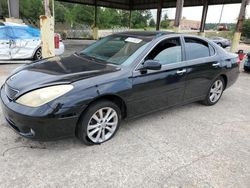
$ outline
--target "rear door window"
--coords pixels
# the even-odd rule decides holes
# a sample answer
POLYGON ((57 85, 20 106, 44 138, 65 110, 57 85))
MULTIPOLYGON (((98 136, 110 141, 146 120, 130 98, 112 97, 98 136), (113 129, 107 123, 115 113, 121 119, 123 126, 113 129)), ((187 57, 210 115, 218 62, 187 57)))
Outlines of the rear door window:
POLYGON ((202 58, 209 57, 210 55, 210 50, 211 50, 208 43, 207 42, 196 38, 186 37, 185 38, 185 43, 186 59, 189 60, 197 59, 202 58))
POLYGON ((8 38, 6 34, 6 29, 4 28, 0 28, 0 40, 7 40, 8 38))
POLYGON ((16 28, 18 27, 14 28, 13 27, 14 31, 15 38, 22 39, 29 39, 33 37, 31 33, 30 33, 24 28, 16 28))

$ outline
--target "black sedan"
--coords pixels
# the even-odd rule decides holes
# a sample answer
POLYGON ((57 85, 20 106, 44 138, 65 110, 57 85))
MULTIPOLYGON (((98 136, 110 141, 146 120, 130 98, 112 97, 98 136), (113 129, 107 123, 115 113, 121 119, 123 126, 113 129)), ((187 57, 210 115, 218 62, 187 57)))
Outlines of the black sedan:
POLYGON ((199 101, 208 106, 216 104, 222 95, 224 90, 232 85, 237 79, 239 72, 239 68, 236 55, 228 53, 209 40, 194 36, 162 32, 125 32, 103 38, 79 53, 63 58, 58 57, 40 60, 23 66, 14 71, 1 88, 1 98, 3 113, 8 123, 16 132, 24 137, 41 140, 45 140, 66 137, 75 135, 86 144, 100 144, 112 138, 118 129, 122 119, 135 117, 169 107, 199 101))

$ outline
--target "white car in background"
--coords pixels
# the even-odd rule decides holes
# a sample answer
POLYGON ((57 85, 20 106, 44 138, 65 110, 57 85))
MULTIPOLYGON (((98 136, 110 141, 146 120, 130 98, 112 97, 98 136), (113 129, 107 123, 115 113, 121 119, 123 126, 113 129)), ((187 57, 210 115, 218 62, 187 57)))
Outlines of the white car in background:
MULTIPOLYGON (((41 44, 40 34, 40 30, 27 25, 10 23, 4 22, 5 23, 0 23, 0 60, 26 59, 32 59, 36 60, 38 59, 42 59, 41 44)), ((59 34, 55 34, 55 55, 62 55, 64 52, 64 45, 59 34)))

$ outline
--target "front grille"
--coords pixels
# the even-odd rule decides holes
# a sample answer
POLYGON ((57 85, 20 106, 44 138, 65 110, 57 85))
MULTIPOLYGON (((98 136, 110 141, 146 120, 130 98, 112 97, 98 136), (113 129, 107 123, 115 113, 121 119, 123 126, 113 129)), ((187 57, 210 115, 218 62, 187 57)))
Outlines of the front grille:
POLYGON ((13 100, 18 93, 19 91, 15 89, 14 89, 6 84, 5 83, 4 90, 5 88, 5 92, 9 99, 13 100))

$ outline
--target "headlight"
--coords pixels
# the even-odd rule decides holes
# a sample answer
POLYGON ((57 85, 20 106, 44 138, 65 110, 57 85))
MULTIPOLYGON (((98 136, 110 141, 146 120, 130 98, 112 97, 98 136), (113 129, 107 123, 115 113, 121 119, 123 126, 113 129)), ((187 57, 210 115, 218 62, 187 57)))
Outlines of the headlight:
POLYGON ((16 100, 17 103, 27 106, 32 107, 38 107, 43 105, 65 94, 74 88, 73 87, 72 85, 55 85, 57 86, 52 86, 39 89, 29 92, 25 94, 16 100))

